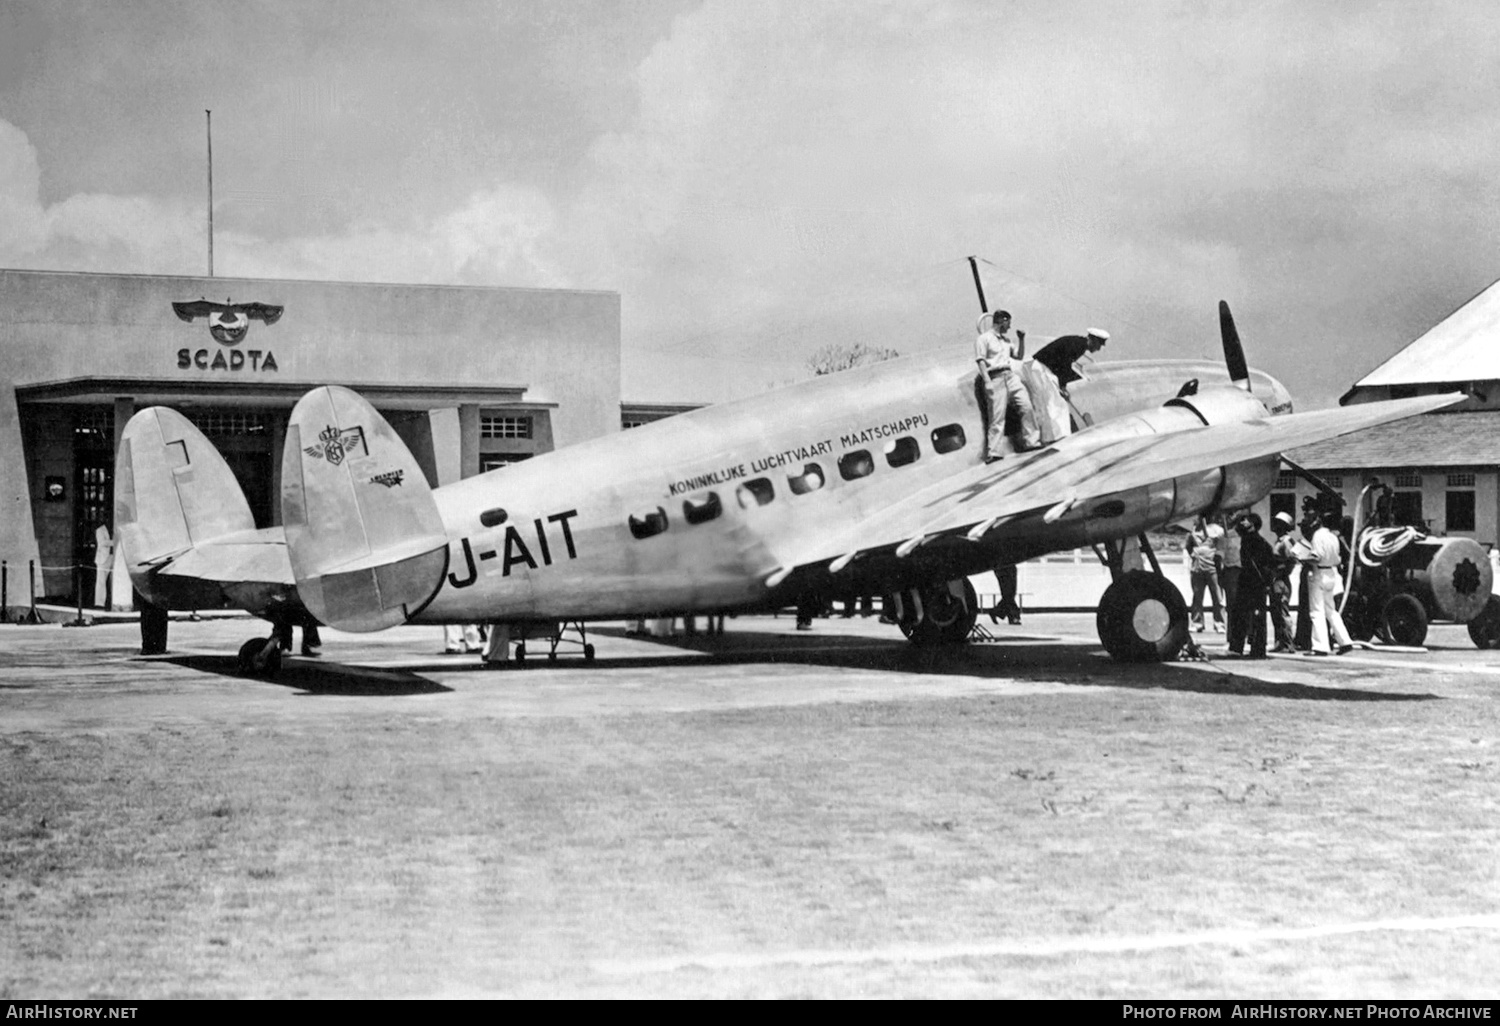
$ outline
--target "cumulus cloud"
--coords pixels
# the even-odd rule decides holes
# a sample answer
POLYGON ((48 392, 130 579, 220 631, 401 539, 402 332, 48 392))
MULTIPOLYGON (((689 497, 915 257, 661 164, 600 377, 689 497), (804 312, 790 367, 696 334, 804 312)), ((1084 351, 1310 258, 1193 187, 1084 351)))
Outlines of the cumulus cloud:
MULTIPOLYGON (((556 80, 631 95, 557 174, 514 162, 519 140, 483 138, 369 86, 347 61, 327 130, 358 136, 341 118, 371 126, 356 169, 300 163, 298 173, 323 188, 349 174, 374 189, 383 152, 413 162, 413 124, 452 147, 479 146, 478 177, 442 179, 458 151, 422 152, 421 173, 441 201, 344 203, 315 230, 255 234, 233 216, 220 226, 216 259, 222 273, 256 276, 618 289, 622 297, 627 395, 638 398, 719 398, 790 377, 819 345, 853 339, 910 352, 966 342, 976 304, 963 256, 982 255, 990 303, 1005 303, 1037 335, 1098 324, 1116 333, 1111 356, 1212 355, 1217 349, 1216 299, 1232 302, 1255 361, 1275 373, 1315 382, 1314 404, 1326 401, 1500 271, 1500 207, 1493 155, 1500 23, 1465 3, 1351 13, 1342 4, 1130 5, 1021 0, 1001 6, 946 0, 804 4, 707 0, 679 14, 626 79, 596 79, 558 53, 556 80), (1326 364, 1307 369, 1303 338, 1317 338, 1326 364)), ((46 167, 22 132, 0 121, 0 263, 192 274, 203 265, 202 205, 196 198, 89 194, 43 203, 46 167)), ((428 53, 446 53, 463 24, 429 23, 428 53)), ((253 187, 275 197, 273 160, 253 187)), ((465 92, 466 109, 505 99, 465 92)))

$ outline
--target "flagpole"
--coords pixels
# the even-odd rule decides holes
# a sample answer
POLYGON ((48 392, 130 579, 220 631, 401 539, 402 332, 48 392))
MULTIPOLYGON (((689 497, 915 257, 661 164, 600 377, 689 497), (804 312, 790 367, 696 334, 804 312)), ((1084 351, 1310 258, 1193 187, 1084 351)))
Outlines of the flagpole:
POLYGON ((213 201, 212 156, 211 110, 206 109, 207 129, 208 172, 207 176, 208 188, 208 277, 214 277, 213 260, 213 201))

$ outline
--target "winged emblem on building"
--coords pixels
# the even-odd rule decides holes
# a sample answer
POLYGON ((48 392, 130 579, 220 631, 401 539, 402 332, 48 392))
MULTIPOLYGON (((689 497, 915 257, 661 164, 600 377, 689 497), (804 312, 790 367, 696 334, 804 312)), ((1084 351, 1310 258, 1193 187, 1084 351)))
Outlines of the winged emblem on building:
POLYGON ((234 346, 244 339, 252 320, 258 320, 268 325, 274 324, 281 316, 285 307, 256 302, 248 303, 221 303, 201 299, 197 301, 171 303, 179 319, 189 323, 205 316, 209 319, 210 332, 214 339, 225 346, 234 346))

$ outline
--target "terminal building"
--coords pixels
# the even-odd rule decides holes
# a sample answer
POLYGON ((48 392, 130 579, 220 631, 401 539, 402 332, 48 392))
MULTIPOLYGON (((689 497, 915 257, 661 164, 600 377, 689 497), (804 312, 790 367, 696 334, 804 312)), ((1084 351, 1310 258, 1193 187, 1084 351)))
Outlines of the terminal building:
MULTIPOLYGON (((1500 539, 1500 282, 1495 282, 1460 307, 1456 311, 1357 381, 1341 398, 1340 405, 1451 392, 1465 392, 1465 401, 1441 411, 1392 423, 1291 451, 1287 458, 1320 477, 1341 494, 1351 512, 1368 480, 1375 478, 1394 489, 1393 511, 1398 520, 1437 534, 1472 538, 1492 549, 1500 539)), ((1298 510, 1302 496, 1312 494, 1313 486, 1289 473, 1282 473, 1270 498, 1270 512, 1298 510)))
MULTIPOLYGON (((115 442, 132 414, 149 405, 167 405, 185 414, 214 442, 234 470, 261 527, 278 524, 280 455, 289 411, 306 390, 326 382, 350 386, 372 401, 407 442, 433 486, 457 479, 673 412, 668 407, 622 405, 620 397, 620 298, 612 292, 71 273, 0 269, 0 559, 6 563, 9 606, 25 605, 33 565, 36 595, 72 601, 80 566, 82 593, 92 600, 98 528, 112 529, 115 442)), ((129 608, 131 598, 125 573, 116 572, 110 605, 129 608)))

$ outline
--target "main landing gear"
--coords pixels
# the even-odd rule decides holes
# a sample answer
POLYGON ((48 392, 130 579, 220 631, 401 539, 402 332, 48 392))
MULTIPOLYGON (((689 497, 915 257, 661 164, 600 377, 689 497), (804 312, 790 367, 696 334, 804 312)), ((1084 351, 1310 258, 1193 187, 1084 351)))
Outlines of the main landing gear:
POLYGON ((262 676, 272 680, 278 675, 282 664, 282 653, 279 639, 274 632, 270 638, 251 638, 242 645, 238 654, 237 663, 241 672, 262 676))
POLYGON ((898 625, 907 639, 918 646, 965 644, 977 619, 978 603, 975 590, 966 578, 904 590, 891 596, 898 625))
POLYGON ((1142 552, 1149 558, 1154 572, 1129 568, 1123 557, 1125 545, 1118 542, 1106 543, 1101 558, 1109 567, 1114 579, 1100 600, 1096 618, 1098 634, 1107 652, 1117 660, 1129 662, 1153 662, 1174 660, 1189 640, 1187 607, 1178 589, 1162 575, 1154 553, 1142 535, 1139 540, 1142 552))

